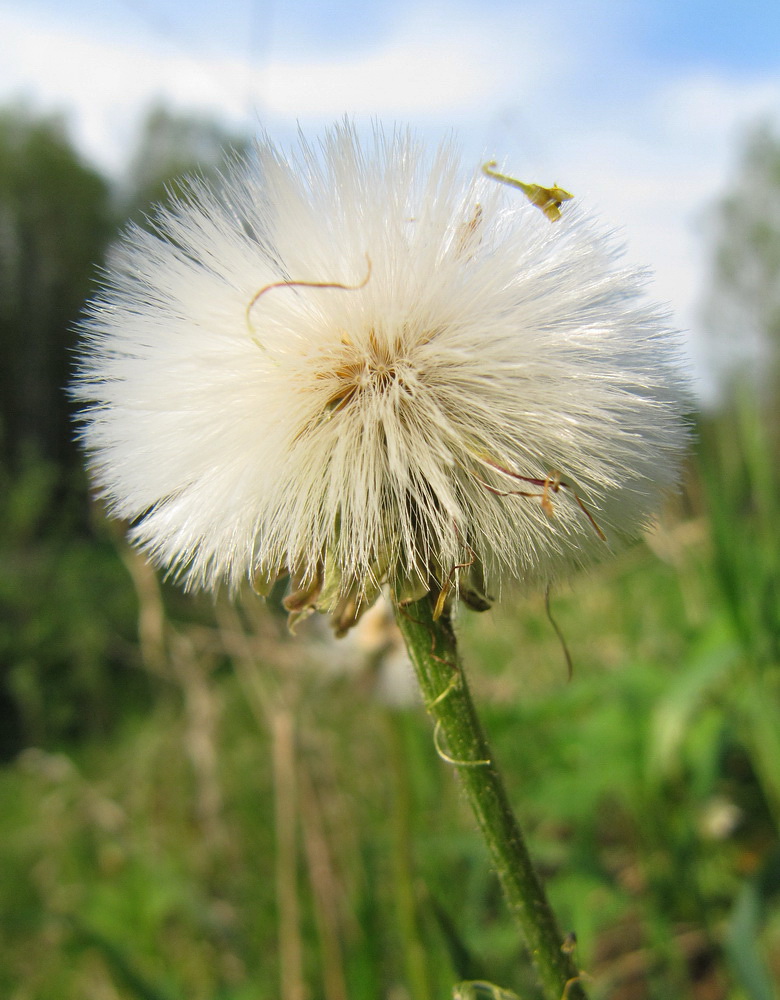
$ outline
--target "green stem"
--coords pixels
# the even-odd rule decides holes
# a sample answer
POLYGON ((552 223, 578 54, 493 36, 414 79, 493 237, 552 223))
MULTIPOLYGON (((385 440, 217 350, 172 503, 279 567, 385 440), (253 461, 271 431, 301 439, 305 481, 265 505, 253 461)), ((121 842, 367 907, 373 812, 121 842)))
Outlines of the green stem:
POLYGON ((437 734, 446 744, 446 756, 438 743, 438 750, 456 769, 488 847, 511 912, 518 923, 537 970, 548 1000, 587 1000, 570 952, 562 947, 563 939, 541 883, 534 869, 521 832, 474 707, 458 656, 456 642, 449 618, 445 615, 434 622, 432 600, 427 598, 396 609, 396 618, 415 668, 426 706, 435 721, 437 734))

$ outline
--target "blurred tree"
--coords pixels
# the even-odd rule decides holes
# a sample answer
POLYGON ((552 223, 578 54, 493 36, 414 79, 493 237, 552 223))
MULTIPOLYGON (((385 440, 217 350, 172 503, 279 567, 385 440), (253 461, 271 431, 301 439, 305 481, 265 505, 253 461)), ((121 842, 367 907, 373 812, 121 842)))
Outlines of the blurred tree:
POLYGON ((0 111, 0 422, 0 459, 12 472, 30 451, 61 465, 76 461, 63 386, 68 380, 70 353, 76 339, 72 328, 113 229, 107 183, 93 170, 82 163, 66 137, 62 122, 55 118, 34 120, 21 109, 0 111))
POLYGON ((713 268, 713 285, 706 311, 708 325, 713 334, 718 364, 727 386, 735 378, 746 376, 761 389, 766 404, 776 394, 780 372, 780 138, 764 124, 749 134, 735 181, 718 207, 715 218, 715 254, 713 268))
POLYGON ((780 549, 777 544, 777 526, 780 515, 780 283, 780 138, 766 125, 749 134, 736 177, 717 210, 712 288, 707 314, 721 368, 721 397, 719 411, 702 416, 698 429, 698 469, 712 545, 712 577, 719 587, 723 609, 731 625, 734 656, 727 684, 721 681, 719 697, 725 707, 724 722, 735 734, 736 752, 746 763, 735 795, 757 804, 746 810, 738 835, 756 858, 733 905, 723 945, 734 978, 750 997, 773 997, 771 951, 759 947, 773 921, 777 927, 777 886, 780 882, 780 729, 776 707, 780 704, 780 549))
POLYGON ((146 214, 154 204, 167 202, 173 197, 187 193, 187 177, 198 176, 207 180, 216 178, 221 168, 232 155, 246 153, 249 146, 248 138, 226 131, 217 121, 200 116, 175 114, 161 106, 150 111, 143 127, 136 150, 130 162, 124 187, 122 207, 123 215, 130 220, 142 223, 146 214))
POLYGON ((149 698, 148 682, 134 666, 139 660, 135 639, 137 607, 133 587, 114 545, 114 537, 89 511, 82 457, 77 451, 67 392, 79 311, 99 278, 99 267, 121 221, 131 217, 140 223, 153 202, 187 190, 183 175, 196 173, 212 179, 226 156, 226 146, 242 152, 247 142, 230 137, 216 122, 154 110, 143 127, 125 184, 113 187, 77 157, 60 118, 35 118, 20 108, 0 111, 0 761, 29 744, 51 747, 103 734, 149 698))

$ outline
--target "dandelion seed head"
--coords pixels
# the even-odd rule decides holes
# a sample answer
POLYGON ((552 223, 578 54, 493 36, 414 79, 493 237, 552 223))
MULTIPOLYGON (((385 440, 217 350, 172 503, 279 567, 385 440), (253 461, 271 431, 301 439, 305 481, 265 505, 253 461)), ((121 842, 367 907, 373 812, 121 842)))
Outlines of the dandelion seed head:
POLYGON ((115 249, 103 288, 85 318, 75 396, 83 403, 82 432, 96 483, 114 515, 131 521, 131 538, 193 588, 292 574, 295 606, 341 607, 347 625, 384 582, 405 593, 453 584, 454 593, 477 575, 487 591, 511 580, 546 581, 601 554, 642 530, 675 480, 686 434, 681 414, 687 400, 676 338, 662 311, 644 297, 645 275, 620 263, 620 247, 573 204, 554 225, 520 195, 475 170, 465 173, 451 144, 430 155, 409 132, 376 133, 365 145, 347 122, 289 154, 262 139, 249 161, 233 163, 216 192, 196 183, 190 196, 159 213, 155 232, 130 229, 115 249))

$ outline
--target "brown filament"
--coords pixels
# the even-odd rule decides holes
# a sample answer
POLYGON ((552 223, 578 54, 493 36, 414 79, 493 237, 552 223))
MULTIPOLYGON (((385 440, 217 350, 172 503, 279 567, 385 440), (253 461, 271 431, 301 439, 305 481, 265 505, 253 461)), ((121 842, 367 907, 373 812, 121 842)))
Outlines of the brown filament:
POLYGON ((550 600, 551 586, 549 583, 545 590, 545 610, 547 618, 555 632, 560 644, 567 667, 567 680, 571 681, 573 674, 573 661, 564 635, 552 613, 550 600))
MULTIPOLYGON (((255 335, 256 331, 252 325, 250 315, 253 308, 261 296, 276 288, 307 288, 349 290, 353 291, 362 289, 367 285, 371 277, 372 269, 372 261, 366 252, 367 271, 365 278, 357 284, 350 284, 339 282, 318 282, 302 280, 288 280, 273 282, 264 286, 256 292, 247 305, 245 312, 246 323, 251 333, 255 335)), ((258 345, 265 350, 262 344, 257 340, 258 345)))
POLYGON ((566 489, 570 494, 586 517, 601 541, 607 542, 606 536, 586 506, 584 502, 571 485, 561 480, 559 473, 554 473, 542 479, 524 476, 510 470, 489 459, 480 456, 479 460, 485 465, 513 479, 538 487, 543 492, 539 493, 517 490, 504 491, 491 486, 471 470, 467 471, 475 479, 487 490, 497 496, 519 496, 529 498, 539 498, 541 507, 548 517, 553 517, 553 508, 549 496, 550 492, 558 493, 560 489, 566 489))

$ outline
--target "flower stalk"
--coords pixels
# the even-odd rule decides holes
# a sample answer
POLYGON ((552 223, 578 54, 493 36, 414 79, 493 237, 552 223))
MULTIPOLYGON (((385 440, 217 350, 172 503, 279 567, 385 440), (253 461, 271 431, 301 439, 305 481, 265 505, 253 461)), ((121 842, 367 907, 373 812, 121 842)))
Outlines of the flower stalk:
POLYGON ((586 1000, 586 994, 531 859, 474 706, 458 654, 455 636, 447 612, 435 621, 433 601, 430 595, 416 602, 396 607, 396 618, 414 666, 425 704, 435 723, 437 749, 455 768, 489 849, 510 910, 518 925, 534 962, 548 1000, 586 1000), (441 737, 446 744, 446 754, 440 743, 441 737))

